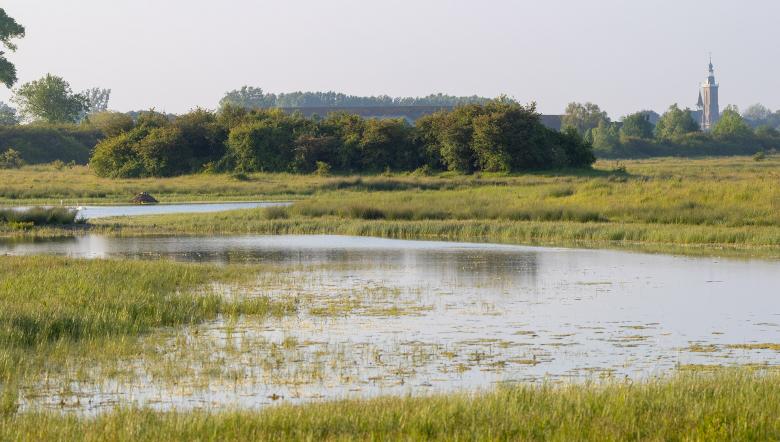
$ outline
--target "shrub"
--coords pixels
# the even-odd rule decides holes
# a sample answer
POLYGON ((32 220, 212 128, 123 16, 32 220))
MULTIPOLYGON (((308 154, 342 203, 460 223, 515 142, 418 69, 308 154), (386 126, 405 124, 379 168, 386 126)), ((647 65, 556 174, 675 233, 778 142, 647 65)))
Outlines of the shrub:
POLYGON ((17 226, 31 224, 36 226, 49 225, 68 225, 82 222, 77 217, 77 211, 71 209, 55 207, 55 208, 34 207, 23 210, 13 209, 0 209, 0 223, 6 223, 17 226))
POLYGON ((322 176, 330 176, 331 172, 331 166, 327 163, 322 161, 318 161, 317 160, 316 165, 315 175, 322 176))
POLYGON ((117 177, 146 176, 169 176, 205 170, 246 173, 255 172, 287 172, 329 174, 331 169, 347 172, 369 172, 412 171, 425 165, 424 174, 445 168, 460 172, 491 171, 509 172, 547 168, 590 167, 594 160, 591 145, 577 135, 553 131, 543 126, 533 105, 522 106, 504 98, 482 105, 468 105, 424 118, 413 128, 405 119, 364 119, 359 116, 340 113, 330 115, 325 119, 304 117, 299 114, 289 115, 280 110, 243 110, 236 112, 231 108, 225 108, 218 115, 200 109, 174 119, 155 112, 141 113, 133 130, 123 131, 97 145, 91 161, 98 175, 117 177))
POLYGON ((25 163, 21 156, 19 152, 10 148, 4 152, 0 156, 0 169, 14 169, 21 168, 25 163))
POLYGON ((118 112, 107 111, 93 114, 88 116, 84 124, 88 127, 98 130, 107 137, 114 137, 133 129, 134 125, 133 119, 130 115, 118 112))

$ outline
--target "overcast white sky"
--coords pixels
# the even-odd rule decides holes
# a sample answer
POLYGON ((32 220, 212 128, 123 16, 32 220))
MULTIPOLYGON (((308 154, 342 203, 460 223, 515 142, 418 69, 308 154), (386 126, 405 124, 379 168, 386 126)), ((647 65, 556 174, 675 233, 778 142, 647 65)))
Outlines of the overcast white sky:
MULTIPOLYGON (((197 106, 214 108, 224 92, 248 84, 274 93, 301 90, 331 90, 360 95, 418 96, 438 92, 461 95, 495 96, 504 92, 524 102, 536 100, 543 113, 560 113, 568 101, 594 101, 615 117, 646 107, 661 111, 674 102, 693 107, 699 84, 705 78, 708 52, 712 51, 723 104, 732 103, 743 107, 758 101, 774 109, 780 107, 779 71, 780 0, 659 0, 649 1, 619 0, 251 0, 3 0, 2 7, 27 28, 27 37, 19 42, 19 51, 9 56, 17 65, 21 82, 36 79, 48 72, 64 76, 77 90, 97 86, 113 89, 111 107, 118 110, 151 108, 178 113, 197 106)), ((0 88, 0 100, 8 101, 9 91, 0 88)))

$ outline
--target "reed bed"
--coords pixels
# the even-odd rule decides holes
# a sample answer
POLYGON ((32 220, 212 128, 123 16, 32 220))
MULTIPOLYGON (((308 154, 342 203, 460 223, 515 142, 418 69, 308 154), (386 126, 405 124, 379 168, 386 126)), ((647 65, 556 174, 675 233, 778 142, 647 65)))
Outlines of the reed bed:
POLYGON ((7 224, 13 227, 36 226, 45 226, 56 225, 60 226, 81 223, 82 221, 77 218, 77 211, 71 209, 59 207, 31 207, 23 210, 9 209, 0 209, 0 224, 7 224))
POLYGON ((228 301, 212 292, 198 293, 196 288, 215 281, 242 278, 240 269, 223 269, 211 266, 182 264, 163 261, 154 262, 114 260, 73 260, 49 257, 5 257, 0 262, 0 348, 21 347, 34 347, 63 340, 75 342, 123 335, 130 336, 144 333, 155 327, 174 326, 197 322, 227 312, 259 314, 271 312, 274 306, 265 299, 228 301))
POLYGON ((668 378, 636 383, 611 382, 604 384, 523 386, 501 388, 492 392, 474 395, 464 394, 424 397, 395 397, 293 406, 273 407, 259 411, 166 413, 140 409, 122 409, 90 419, 58 414, 24 414, 0 418, 0 440, 114 440, 118 441, 199 440, 537 440, 773 440, 780 438, 780 401, 772 400, 780 394, 780 374, 761 373, 746 369, 723 369, 710 373, 681 373, 668 378))
POLYGON ((113 358, 128 352, 136 352, 135 339, 156 329, 194 324, 221 315, 230 318, 242 315, 279 316, 295 313, 297 305, 289 299, 274 299, 264 296, 224 298, 211 289, 213 283, 238 284, 251 283, 261 269, 238 266, 221 267, 158 261, 116 260, 82 260, 39 256, 35 257, 5 257, 0 260, 0 376, 0 413, 16 408, 16 392, 20 384, 32 382, 49 372, 58 370, 76 359, 90 359, 113 358))

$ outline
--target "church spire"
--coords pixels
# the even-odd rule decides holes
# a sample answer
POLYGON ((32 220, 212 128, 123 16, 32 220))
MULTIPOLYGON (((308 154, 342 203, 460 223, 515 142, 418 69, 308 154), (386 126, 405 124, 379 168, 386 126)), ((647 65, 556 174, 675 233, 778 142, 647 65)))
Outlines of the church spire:
POLYGON ((716 81, 713 66, 711 53, 709 59, 709 72, 706 80, 701 86, 699 93, 699 98, 697 106, 701 111, 701 118, 700 122, 703 130, 710 130, 719 119, 720 117, 718 98, 718 92, 719 86, 716 81))

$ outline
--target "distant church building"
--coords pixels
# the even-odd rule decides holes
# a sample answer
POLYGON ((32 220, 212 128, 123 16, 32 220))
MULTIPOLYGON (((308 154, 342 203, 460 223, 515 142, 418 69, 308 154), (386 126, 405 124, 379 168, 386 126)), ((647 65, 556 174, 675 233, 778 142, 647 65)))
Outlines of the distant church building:
POLYGON ((709 69, 709 73, 705 83, 701 84, 697 105, 700 125, 703 130, 710 130, 720 118, 718 95, 718 90, 719 86, 715 80, 713 63, 710 58, 709 69))

